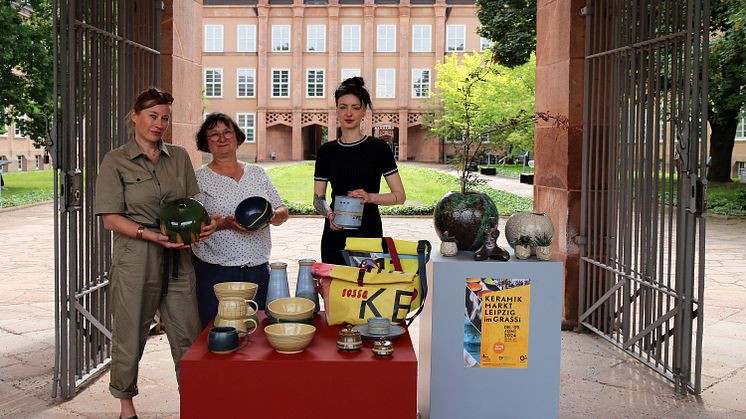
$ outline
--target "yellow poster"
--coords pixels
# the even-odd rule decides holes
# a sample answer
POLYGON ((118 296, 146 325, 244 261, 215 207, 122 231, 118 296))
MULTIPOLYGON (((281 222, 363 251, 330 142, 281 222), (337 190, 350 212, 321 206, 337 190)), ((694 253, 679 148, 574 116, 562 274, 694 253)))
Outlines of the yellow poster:
POLYGON ((464 347, 465 367, 498 368, 528 368, 528 349, 530 298, 530 280, 526 279, 495 278, 466 278, 466 299, 464 347))

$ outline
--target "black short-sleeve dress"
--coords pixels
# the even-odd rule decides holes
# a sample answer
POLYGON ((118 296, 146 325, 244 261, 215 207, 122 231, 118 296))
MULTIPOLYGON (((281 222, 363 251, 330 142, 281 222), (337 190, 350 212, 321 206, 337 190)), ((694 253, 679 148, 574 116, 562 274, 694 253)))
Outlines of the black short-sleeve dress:
MULTIPOLYGON (((362 189, 369 193, 379 193, 381 178, 399 172, 391 149, 385 141, 371 136, 366 136, 354 143, 346 144, 337 139, 321 145, 316 161, 314 178, 318 181, 327 181, 331 185, 332 199, 331 206, 334 210, 334 197, 347 195, 348 192, 357 189, 362 189)), ((360 229, 335 231, 330 228, 328 219, 325 223, 321 244, 322 262, 342 265, 346 264, 341 254, 347 237, 383 237, 382 225, 378 205, 372 204, 364 204, 362 223, 360 229)))

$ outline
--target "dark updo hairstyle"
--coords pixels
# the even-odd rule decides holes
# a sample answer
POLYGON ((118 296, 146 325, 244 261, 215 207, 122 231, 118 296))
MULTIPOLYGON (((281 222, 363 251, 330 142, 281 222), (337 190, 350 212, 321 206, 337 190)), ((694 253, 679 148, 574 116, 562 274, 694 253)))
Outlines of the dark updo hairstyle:
POLYGON ((197 142, 197 149, 200 151, 209 153, 210 151, 208 146, 207 131, 215 127, 218 122, 222 122, 234 131, 236 135, 237 145, 241 145, 245 141, 246 137, 245 133, 240 129, 235 121, 229 116, 227 114, 215 112, 208 114, 201 126, 196 136, 197 142))
POLYGON ((362 105, 367 108, 372 108, 372 104, 369 92, 364 86, 365 84, 363 78, 356 76, 344 80, 335 92, 335 104, 338 104, 339 98, 345 95, 351 94, 357 97, 362 105))

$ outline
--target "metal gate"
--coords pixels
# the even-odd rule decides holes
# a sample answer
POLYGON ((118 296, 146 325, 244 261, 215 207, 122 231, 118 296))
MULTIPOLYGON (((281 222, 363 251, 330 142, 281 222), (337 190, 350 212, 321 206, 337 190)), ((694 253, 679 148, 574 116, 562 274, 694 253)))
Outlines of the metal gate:
POLYGON ((159 78, 159 43, 162 0, 56 0, 54 4, 55 108, 51 150, 54 161, 55 206, 58 211, 55 223, 56 360, 52 395, 71 399, 79 386, 105 369, 110 361, 111 318, 108 292, 111 243, 111 236, 94 214, 95 185, 98 166, 106 152, 126 142, 125 119, 136 93, 149 86, 157 85, 159 78))
POLYGON ((704 283, 704 249, 705 223, 702 217, 706 196, 705 167, 707 128, 707 67, 709 4, 708 0, 588 0, 584 9, 586 20, 585 101, 580 246, 580 323, 674 383, 677 393, 701 392, 702 303, 704 283))

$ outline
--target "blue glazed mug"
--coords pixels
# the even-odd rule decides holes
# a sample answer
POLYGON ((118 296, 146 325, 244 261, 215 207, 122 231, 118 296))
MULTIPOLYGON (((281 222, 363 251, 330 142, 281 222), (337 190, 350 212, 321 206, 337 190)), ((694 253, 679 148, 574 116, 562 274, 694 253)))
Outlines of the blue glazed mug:
POLYGON ((240 345, 239 342, 239 334, 235 327, 212 327, 208 334, 207 344, 208 348, 211 352, 221 354, 230 353, 235 351, 246 345, 247 341, 240 345))
POLYGON ((363 198, 344 196, 336 196, 334 200, 334 224, 343 229, 357 229, 361 226, 362 222, 364 204, 363 203, 363 198))

